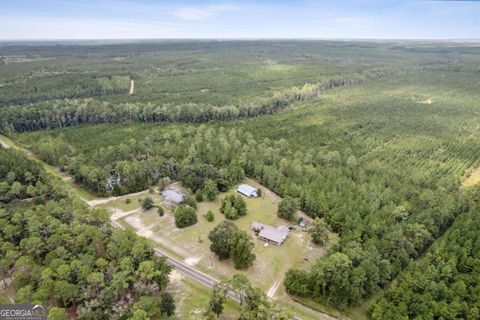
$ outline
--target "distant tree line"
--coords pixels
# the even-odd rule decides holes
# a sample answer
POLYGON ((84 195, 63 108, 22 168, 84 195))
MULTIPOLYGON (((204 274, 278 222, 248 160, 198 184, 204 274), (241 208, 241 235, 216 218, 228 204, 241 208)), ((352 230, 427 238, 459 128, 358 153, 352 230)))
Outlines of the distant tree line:
POLYGON ((110 76, 96 75, 85 73, 67 73, 63 74, 56 74, 48 76, 37 77, 0 86, 0 108, 4 106, 13 105, 19 106, 20 105, 41 103, 48 100, 80 98, 98 96, 107 94, 124 93, 128 92, 130 84, 130 77, 126 75, 116 75, 110 76))
POLYGON ((368 80, 373 80, 398 71, 394 69, 383 70, 382 69, 362 74, 356 74, 346 77, 339 77, 315 84, 306 84, 300 88, 295 87, 275 93, 271 98, 263 99, 259 102, 236 106, 214 106, 206 104, 195 104, 191 103, 179 105, 147 103, 127 103, 117 104, 90 99, 78 100, 57 100, 26 105, 21 108, 14 106, 0 108, 0 132, 7 135, 16 132, 26 132, 46 129, 67 127, 84 124, 134 122, 180 122, 203 123, 211 121, 225 121, 276 113, 282 110, 293 102, 315 98, 324 91, 332 88, 355 84, 368 80))

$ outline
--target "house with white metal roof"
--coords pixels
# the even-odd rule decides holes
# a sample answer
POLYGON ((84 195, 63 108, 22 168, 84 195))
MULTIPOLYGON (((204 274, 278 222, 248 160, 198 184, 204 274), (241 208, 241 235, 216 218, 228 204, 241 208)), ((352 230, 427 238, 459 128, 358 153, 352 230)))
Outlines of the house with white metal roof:
POLYGON ((258 195, 257 191, 258 189, 251 186, 247 184, 242 184, 238 186, 239 187, 235 190, 239 193, 247 197, 257 197, 258 195))

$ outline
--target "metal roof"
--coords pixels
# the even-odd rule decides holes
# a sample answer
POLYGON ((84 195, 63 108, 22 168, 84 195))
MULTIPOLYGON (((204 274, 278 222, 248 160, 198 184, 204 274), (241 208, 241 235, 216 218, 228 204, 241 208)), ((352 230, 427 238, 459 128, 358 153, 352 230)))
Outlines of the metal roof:
POLYGON ((251 226, 252 229, 256 230, 260 230, 265 227, 268 225, 266 225, 256 221, 254 221, 251 226))
POLYGON ((238 186, 237 191, 247 196, 252 195, 256 196, 257 194, 257 188, 255 188, 247 184, 242 184, 238 186))
POLYGON ((264 238, 277 243, 282 243, 284 240, 288 232, 271 227, 267 228, 263 228, 260 232, 258 236, 261 238, 264 238))
POLYGON ((299 226, 305 227, 309 225, 309 221, 307 220, 302 218, 302 219, 299 224, 301 225, 299 226))
POLYGON ((288 227, 283 225, 277 228, 255 221, 254 221, 251 226, 253 230, 260 230, 258 236, 265 239, 278 243, 282 243, 285 239, 289 231, 288 227))
POLYGON ((162 195, 166 201, 177 204, 178 204, 184 201, 184 196, 183 192, 179 189, 166 189, 162 191, 162 195))

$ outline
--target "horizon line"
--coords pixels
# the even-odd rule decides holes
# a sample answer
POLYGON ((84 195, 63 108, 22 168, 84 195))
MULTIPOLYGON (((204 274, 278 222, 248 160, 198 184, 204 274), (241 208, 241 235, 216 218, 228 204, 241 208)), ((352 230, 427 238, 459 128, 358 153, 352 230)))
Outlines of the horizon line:
POLYGON ((231 37, 233 38, 225 37, 209 37, 187 38, 188 37, 180 38, 157 38, 151 37, 153 38, 47 38, 31 39, 27 38, 7 39, 0 39, 0 42, 58 42, 62 41, 66 42, 85 41, 260 41, 283 40, 312 41, 390 41, 480 41, 480 38, 399 38, 362 38, 358 37, 350 38, 336 38, 322 37, 318 38, 312 37, 231 37))

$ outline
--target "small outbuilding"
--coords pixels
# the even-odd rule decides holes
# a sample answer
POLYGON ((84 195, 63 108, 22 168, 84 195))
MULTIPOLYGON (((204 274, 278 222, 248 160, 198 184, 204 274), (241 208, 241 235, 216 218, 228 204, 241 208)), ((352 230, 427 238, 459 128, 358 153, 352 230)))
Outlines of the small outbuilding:
POLYGON ((242 184, 238 186, 239 187, 235 190, 239 193, 245 196, 250 198, 253 197, 258 197, 258 189, 251 186, 247 184, 242 184))
POLYGON ((182 190, 178 189, 166 189, 162 191, 162 195, 165 200, 166 201, 177 205, 183 202, 184 200, 184 194, 182 190))
POLYGON ((301 228, 305 228, 309 225, 309 221, 303 218, 302 218, 299 223, 299 225, 301 228))

